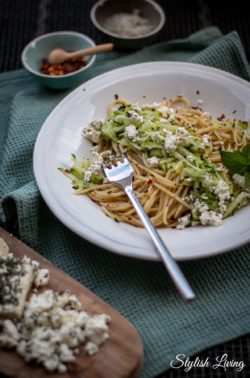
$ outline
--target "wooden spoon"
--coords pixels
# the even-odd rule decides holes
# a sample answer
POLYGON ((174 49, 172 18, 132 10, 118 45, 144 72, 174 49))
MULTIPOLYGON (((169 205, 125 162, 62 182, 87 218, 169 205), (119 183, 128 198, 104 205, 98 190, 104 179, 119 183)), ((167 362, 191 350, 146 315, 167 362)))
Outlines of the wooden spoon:
POLYGON ((55 49, 50 52, 47 58, 49 63, 54 64, 59 64, 71 59, 81 57, 85 55, 91 55, 102 52, 107 52, 112 50, 114 46, 111 42, 107 44, 103 44, 88 48, 72 52, 68 52, 62 49, 55 49))

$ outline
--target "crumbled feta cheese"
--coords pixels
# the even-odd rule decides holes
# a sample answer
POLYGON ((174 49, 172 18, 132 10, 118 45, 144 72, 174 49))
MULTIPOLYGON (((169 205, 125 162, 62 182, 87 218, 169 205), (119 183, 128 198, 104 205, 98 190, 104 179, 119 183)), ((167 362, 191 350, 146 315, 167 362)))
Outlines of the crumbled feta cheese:
POLYGON ((230 189, 227 183, 223 180, 219 180, 217 185, 214 189, 214 193, 217 195, 220 200, 226 200, 230 199, 230 189))
POLYGON ((63 344, 60 345, 60 360, 63 362, 70 362, 76 359, 75 358, 75 357, 72 350, 68 347, 68 345, 63 343, 63 344))
POLYGON ((210 135, 204 134, 202 138, 202 142, 204 147, 209 147, 211 143, 211 140, 209 136, 210 135))
POLYGON ((91 169, 87 169, 86 171, 85 169, 84 176, 84 181, 86 182, 90 182, 92 175, 92 171, 91 169))
POLYGON ((102 119, 98 121, 93 121, 88 127, 84 128, 83 133, 84 136, 88 139, 94 143, 98 143, 100 139, 101 134, 101 130, 103 123, 102 119))
POLYGON ((11 320, 7 319, 6 320, 0 321, 0 347, 3 347, 12 348, 16 346, 20 337, 19 333, 15 325, 11 320))
POLYGON ((163 106, 160 107, 156 109, 162 114, 162 116, 167 118, 167 121, 171 122, 174 121, 175 117, 175 112, 174 108, 163 106))
POLYGON ((88 339, 93 342, 97 345, 99 345, 109 337, 108 332, 108 324, 106 324, 110 321, 110 317, 106 314, 98 314, 88 318, 85 324, 85 332, 88 339))
POLYGON ((30 260, 32 261, 30 263, 34 271, 37 272, 40 266, 39 262, 34 260, 30 260))
POLYGON ((125 129, 125 137, 126 135, 129 139, 133 139, 135 138, 137 134, 137 130, 135 126, 133 125, 128 125, 130 126, 126 126, 125 129))
POLYGON ((200 218, 201 224, 204 225, 219 226, 222 224, 222 214, 214 212, 215 211, 205 211, 201 213, 200 218))
POLYGON ((101 131, 98 131, 91 127, 92 128, 85 128, 83 132, 84 136, 88 139, 94 143, 98 143, 100 139, 101 133, 101 131))
POLYGON ((52 290, 47 290, 42 293, 43 294, 37 295, 32 295, 29 302, 28 303, 25 311, 24 316, 28 317, 30 313, 38 311, 42 311, 51 309, 53 307, 53 303, 54 295, 52 290))
POLYGON ((148 165, 153 168, 158 166, 159 163, 159 159, 155 156, 153 156, 147 159, 147 161, 148 165))
POLYGON ((132 110, 127 112, 129 113, 128 114, 131 120, 135 122, 137 124, 139 124, 143 122, 143 116, 138 114, 136 111, 132 110))
POLYGON ((164 146, 165 150, 168 152, 172 152, 176 150, 178 141, 178 137, 171 132, 169 132, 165 139, 164 146))
POLYGON ((100 154, 97 149, 98 148, 93 148, 91 149, 92 155, 92 160, 90 166, 85 170, 84 175, 84 181, 87 183, 91 181, 91 178, 93 174, 100 174, 102 171, 103 160, 102 153, 100 154))
POLYGON ((97 350, 98 352, 98 346, 94 343, 92 342, 88 342, 85 346, 85 351, 88 355, 92 355, 96 354, 97 350))
POLYGON ((214 212, 216 211, 211 211, 206 203, 197 199, 195 200, 194 207, 193 212, 194 212, 198 211, 199 215, 199 219, 202 225, 205 225, 218 226, 222 224, 222 214, 218 213, 214 212))
POLYGON ((48 284, 49 280, 49 270, 47 269, 40 269, 35 273, 34 282, 33 280, 35 287, 46 286, 48 284))
POLYGON ((161 113, 163 116, 167 116, 169 112, 169 108, 165 106, 162 106, 158 108, 157 111, 161 113))
POLYGON ((193 162, 195 159, 193 155, 189 154, 186 158, 189 162, 193 162))
POLYGON ((220 211, 222 214, 226 212, 227 208, 225 201, 229 200, 231 198, 230 189, 228 185, 225 181, 221 180, 220 179, 217 185, 213 190, 216 196, 218 197, 219 201, 219 207, 220 211))
POLYGON ((98 131, 100 131, 103 125, 104 121, 103 119, 99 119, 101 120, 96 120, 92 121, 91 126, 98 131))
POLYGON ((190 224, 191 215, 189 214, 186 215, 179 218, 178 219, 178 224, 176 228, 180 230, 184 229, 186 227, 190 224))
POLYGON ((166 123, 167 121, 167 119, 162 117, 160 118, 160 122, 166 123))
POLYGON ((177 130, 177 134, 181 137, 189 136, 190 135, 188 131, 183 127, 178 127, 177 130))

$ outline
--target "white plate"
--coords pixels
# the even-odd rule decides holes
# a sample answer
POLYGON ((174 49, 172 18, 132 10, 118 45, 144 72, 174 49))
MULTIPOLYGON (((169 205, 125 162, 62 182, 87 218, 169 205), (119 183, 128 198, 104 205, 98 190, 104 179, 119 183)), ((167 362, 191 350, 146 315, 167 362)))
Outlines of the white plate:
MULTIPOLYGON (((70 154, 75 152, 78 156, 89 155, 90 149, 90 143, 82 138, 82 129, 93 120, 105 117, 108 104, 113 99, 115 94, 132 102, 137 100, 141 103, 149 103, 161 101, 164 97, 168 98, 181 94, 188 97, 195 106, 199 98, 204 101, 203 108, 216 116, 222 113, 229 117, 243 119, 250 119, 250 84, 242 79, 220 70, 200 65, 186 63, 155 62, 129 66, 106 73, 93 79, 79 87, 71 93, 54 109, 45 122, 37 139, 34 152, 34 172, 41 194, 54 214, 68 227, 81 236, 96 244, 119 254, 145 259, 158 260, 158 256, 148 238, 145 230, 121 223, 117 223, 106 216, 95 203, 85 196, 75 196, 71 187, 71 182, 56 169, 70 165, 70 154), (198 96, 196 90, 201 91, 198 96)), ((224 221, 221 227, 204 227, 188 228, 184 230, 160 229, 159 232, 174 257, 179 260, 183 260, 211 256, 234 248, 250 241, 250 205, 239 211, 236 215, 224 221)))

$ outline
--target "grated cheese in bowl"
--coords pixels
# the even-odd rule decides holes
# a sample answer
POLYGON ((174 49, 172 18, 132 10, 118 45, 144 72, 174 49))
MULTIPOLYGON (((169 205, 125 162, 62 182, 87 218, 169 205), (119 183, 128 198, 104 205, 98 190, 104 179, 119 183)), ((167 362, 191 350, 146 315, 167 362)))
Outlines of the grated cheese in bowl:
POLYGON ((130 38, 141 37, 147 34, 152 30, 153 26, 148 19, 140 16, 140 12, 138 9, 134 9, 132 13, 117 13, 113 15, 107 19, 104 25, 106 29, 113 33, 125 38, 130 38))

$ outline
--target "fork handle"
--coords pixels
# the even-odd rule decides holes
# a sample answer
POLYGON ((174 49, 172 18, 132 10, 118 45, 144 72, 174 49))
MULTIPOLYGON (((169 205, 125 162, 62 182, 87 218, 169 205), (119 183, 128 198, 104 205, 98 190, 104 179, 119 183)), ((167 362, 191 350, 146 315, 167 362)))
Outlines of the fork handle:
POLYGON ((171 255, 169 251, 156 230, 133 191, 132 186, 126 186, 124 189, 142 222, 149 234, 157 250, 160 255, 165 267, 167 270, 183 299, 187 301, 195 298, 195 294, 187 280, 176 262, 171 255))

